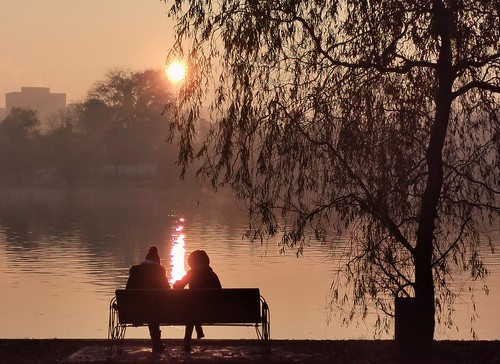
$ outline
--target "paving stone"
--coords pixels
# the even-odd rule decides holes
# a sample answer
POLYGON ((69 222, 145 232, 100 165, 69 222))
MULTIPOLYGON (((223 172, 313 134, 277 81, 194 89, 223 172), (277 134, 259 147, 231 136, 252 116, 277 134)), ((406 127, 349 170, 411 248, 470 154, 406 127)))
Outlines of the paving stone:
POLYGON ((225 347, 217 345, 193 345, 191 353, 187 353, 182 350, 182 346, 167 347, 165 353, 152 353, 150 347, 138 345, 128 346, 124 345, 123 349, 121 354, 115 354, 110 358, 108 358, 107 348, 102 346, 86 346, 76 352, 67 358, 64 363, 84 364, 97 363, 179 363, 206 362, 222 362, 226 363, 243 362, 267 362, 266 358, 272 360, 272 353, 266 353, 261 346, 253 345, 243 345, 234 347, 225 347))

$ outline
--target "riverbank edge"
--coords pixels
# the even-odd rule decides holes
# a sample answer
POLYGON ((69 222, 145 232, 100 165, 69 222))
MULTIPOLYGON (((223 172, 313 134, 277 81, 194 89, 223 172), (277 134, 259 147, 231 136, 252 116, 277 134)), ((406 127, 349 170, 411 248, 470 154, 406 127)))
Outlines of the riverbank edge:
MULTIPOLYGON (((271 340, 271 356, 262 358, 261 362, 272 363, 285 363, 294 362, 319 364, 329 362, 358 364, 399 363, 409 363, 450 364, 463 363, 500 364, 500 341, 436 341, 433 346, 431 352, 424 357, 419 353, 406 353, 401 351, 393 340, 271 340)), ((108 340, 102 339, 0 339, 0 363, 17 364, 46 364, 61 363, 71 355, 86 347, 94 347, 105 348, 108 340)), ((239 340, 235 339, 223 340, 211 339, 201 341, 198 345, 216 350, 225 350, 242 351, 258 347, 262 342, 255 340, 239 340)), ((138 346, 149 347, 149 340, 139 339, 126 339, 124 346, 138 346)), ((182 346, 182 341, 175 339, 165 339, 164 343, 169 347, 176 348, 182 346)), ((221 362, 220 357, 216 359, 204 358, 203 362, 221 362)), ((248 361, 260 362, 253 356, 248 361)), ((240 356, 238 362, 247 361, 240 356)), ((229 359, 222 362, 236 362, 229 359)))

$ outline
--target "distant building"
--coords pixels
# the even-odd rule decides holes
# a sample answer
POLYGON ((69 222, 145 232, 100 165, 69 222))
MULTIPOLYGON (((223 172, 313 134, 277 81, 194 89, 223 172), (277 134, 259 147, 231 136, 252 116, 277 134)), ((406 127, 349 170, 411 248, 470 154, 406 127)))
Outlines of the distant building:
POLYGON ((0 122, 2 122, 5 118, 7 116, 7 112, 6 108, 0 108, 0 122))
POLYGON ((11 109, 15 107, 28 108, 38 111, 39 116, 43 127, 48 116, 66 108, 66 93, 51 93, 50 88, 42 87, 22 87, 20 92, 11 92, 5 94, 6 100, 6 114, 10 113, 11 109))

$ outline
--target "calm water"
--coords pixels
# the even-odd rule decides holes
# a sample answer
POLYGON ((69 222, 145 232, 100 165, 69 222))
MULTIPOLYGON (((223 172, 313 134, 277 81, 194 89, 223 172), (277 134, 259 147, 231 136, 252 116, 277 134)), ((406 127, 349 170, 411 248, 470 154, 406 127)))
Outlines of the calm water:
MULTIPOLYGON (((280 256, 275 240, 266 244, 250 243, 242 238, 246 228, 246 216, 231 200, 211 195, 202 197, 200 206, 196 207, 197 196, 151 189, 114 189, 40 190, 21 189, 17 190, 0 190, 0 285, 2 292, 0 303, 0 338, 107 338, 108 308, 115 289, 124 287, 130 266, 143 260, 149 246, 157 245, 171 280, 183 274, 185 257, 193 249, 205 249, 210 255, 213 268, 218 274, 224 287, 258 287, 271 307, 271 337, 277 339, 327 339, 374 338, 370 323, 341 327, 336 316, 327 325, 327 303, 331 278, 328 246, 310 245, 302 257, 297 258, 293 252, 280 256)), ((479 316, 472 326, 480 339, 500 339, 500 316, 497 311, 500 300, 500 254, 485 253, 485 260, 492 273, 488 280, 489 296, 481 292, 482 283, 477 283, 472 302, 468 290, 457 303, 455 321, 461 330, 437 330, 438 339, 472 339, 470 315, 472 304, 476 304, 479 316)), ((207 327, 206 335, 212 338, 256 338, 254 328, 229 328, 207 327)), ((183 327, 164 327, 162 337, 183 337, 183 327)), ((134 328, 127 331, 127 337, 148 337, 147 328, 134 328)), ((500 248, 500 240, 497 225, 494 240, 500 248)), ((455 284, 459 288, 464 280, 457 276, 455 284)))

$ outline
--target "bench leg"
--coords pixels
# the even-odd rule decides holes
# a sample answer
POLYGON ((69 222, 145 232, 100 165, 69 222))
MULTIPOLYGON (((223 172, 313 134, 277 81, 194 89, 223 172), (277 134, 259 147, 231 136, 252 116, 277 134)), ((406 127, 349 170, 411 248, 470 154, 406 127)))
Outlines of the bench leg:
POLYGON ((262 340, 262 350, 263 354, 267 354, 271 352, 270 343, 270 312, 269 307, 267 303, 261 295, 262 310, 261 311, 261 324, 262 328, 260 332, 259 327, 256 323, 256 329, 258 338, 262 340))
POLYGON ((126 330, 126 326, 119 323, 118 311, 116 302, 116 298, 113 298, 110 303, 109 319, 108 332, 108 345, 107 350, 108 358, 111 358, 116 351, 116 354, 121 354, 125 334, 126 330))
POLYGON ((261 297, 262 303, 262 339, 265 340, 269 340, 270 338, 270 312, 269 307, 266 301, 262 298, 261 297))

